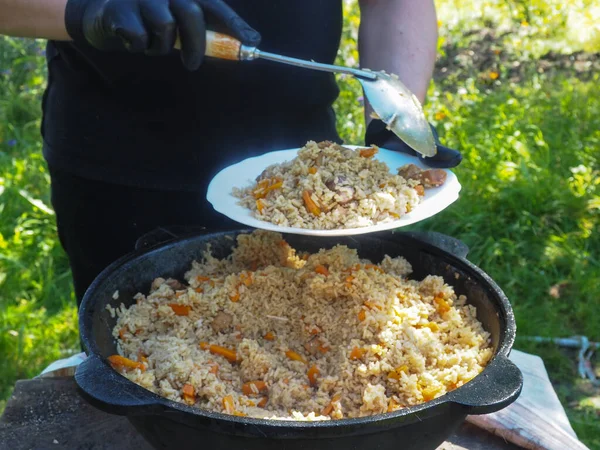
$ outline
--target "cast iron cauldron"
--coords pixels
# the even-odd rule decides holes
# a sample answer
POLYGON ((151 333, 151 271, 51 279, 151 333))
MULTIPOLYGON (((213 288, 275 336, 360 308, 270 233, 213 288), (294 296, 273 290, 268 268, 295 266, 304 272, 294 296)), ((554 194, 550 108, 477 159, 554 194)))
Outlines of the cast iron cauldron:
POLYGON ((272 421, 234 416, 203 410, 165 399, 131 382, 111 368, 105 359, 116 352, 116 343, 111 332, 116 322, 105 308, 107 304, 130 306, 134 293, 147 291, 153 279, 160 276, 182 278, 194 259, 199 259, 209 243, 215 256, 221 258, 229 254, 234 243, 231 238, 246 230, 196 233, 149 246, 156 235, 143 239, 134 252, 117 261, 101 273, 86 292, 79 311, 80 335, 89 357, 78 367, 75 378, 85 398, 98 407, 108 412, 126 416, 135 427, 155 448, 170 449, 324 450, 345 449, 435 449, 462 423, 468 414, 483 414, 498 411, 513 402, 520 394, 523 381, 521 372, 508 358, 515 337, 516 325, 510 304, 500 288, 480 269, 465 259, 468 250, 464 244, 450 237, 434 233, 381 233, 348 237, 322 238, 286 234, 285 239, 297 249, 314 252, 340 243, 356 249, 359 255, 377 262, 385 255, 405 257, 412 265, 414 279, 420 279, 429 274, 440 275, 478 309, 478 318, 492 337, 494 356, 482 373, 463 386, 441 397, 420 405, 385 414, 363 418, 318 422, 272 421), (112 297, 116 289, 120 292, 116 302, 112 297))

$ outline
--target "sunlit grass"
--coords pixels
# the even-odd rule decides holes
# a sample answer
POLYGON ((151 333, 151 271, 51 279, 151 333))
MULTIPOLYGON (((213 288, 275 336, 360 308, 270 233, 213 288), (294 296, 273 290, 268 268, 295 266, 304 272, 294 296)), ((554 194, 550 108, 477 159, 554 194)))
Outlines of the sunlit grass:
MULTIPOLYGON (((535 58, 548 50, 566 53, 583 50, 600 52, 595 26, 587 29, 587 36, 567 24, 596 17, 592 1, 567 2, 534 0, 529 1, 439 0, 440 56, 438 71, 448 69, 431 87, 425 107, 428 118, 436 125, 445 144, 463 150, 464 160, 456 172, 463 186, 460 200, 437 217, 413 228, 437 230, 461 239, 470 246, 469 259, 489 273, 507 294, 515 309, 519 336, 534 335, 561 337, 581 334, 600 341, 600 240, 597 229, 600 212, 599 162, 600 134, 600 80, 597 74, 552 69, 538 74, 535 58), (458 67, 452 52, 478 50, 479 31, 498 25, 501 32, 485 50, 490 58, 477 66, 462 59, 458 67), (510 80, 515 61, 522 65, 519 77, 510 80), (549 293, 552 286, 560 286, 558 298, 549 293)), ((50 362, 78 349, 76 316, 67 261, 58 241, 49 195, 49 179, 41 152, 39 133, 40 97, 44 87, 45 69, 40 43, 5 38, 0 41, 0 409, 17 379, 34 376, 50 362)), ((595 407, 588 398, 596 394, 576 376, 575 356, 552 346, 533 344, 520 340, 515 347, 541 355, 576 431, 588 447, 600 449, 600 430, 595 407)), ((363 144, 364 126, 360 87, 356 81, 339 77, 341 95, 335 105, 340 133, 348 144, 363 144)), ((346 25, 338 62, 356 65, 358 57, 355 44, 358 10, 355 1, 345 1, 346 25)))

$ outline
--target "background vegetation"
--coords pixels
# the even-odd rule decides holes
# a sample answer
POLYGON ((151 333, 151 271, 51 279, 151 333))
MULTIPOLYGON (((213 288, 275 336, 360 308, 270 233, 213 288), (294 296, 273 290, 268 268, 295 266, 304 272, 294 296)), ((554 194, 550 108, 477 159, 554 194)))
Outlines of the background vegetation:
MULTIPOLYGON (((593 0, 437 0, 440 35, 437 69, 425 108, 429 119, 437 126, 444 144, 463 150, 464 162, 455 170, 463 186, 460 200, 437 217, 414 227, 441 231, 463 240, 471 247, 469 258, 492 276, 505 291, 515 308, 519 336, 565 337, 584 334, 594 341, 600 340, 600 238, 597 231, 600 208, 599 146, 600 142, 600 4, 593 0)), ((35 376, 50 362, 78 351, 76 311, 67 261, 57 239, 54 216, 49 200, 49 179, 41 152, 39 129, 41 96, 46 83, 43 42, 0 37, 0 412, 16 380, 35 376)), ((578 436, 591 448, 600 449, 600 390, 576 375, 576 355, 551 345, 539 345, 520 339, 515 348, 541 355, 578 436)), ((361 93, 357 82, 340 77, 342 92, 336 105, 339 129, 348 143, 363 143, 364 128, 361 93)), ((338 59, 341 64, 358 65, 356 42, 359 11, 355 1, 345 1, 345 32, 338 59)))

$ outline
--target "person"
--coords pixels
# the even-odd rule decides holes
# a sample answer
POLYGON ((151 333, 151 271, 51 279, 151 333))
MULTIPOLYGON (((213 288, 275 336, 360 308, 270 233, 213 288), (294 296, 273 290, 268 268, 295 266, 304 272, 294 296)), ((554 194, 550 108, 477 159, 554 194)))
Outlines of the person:
MULTIPOLYGON (((228 61, 204 57, 206 29, 224 32, 246 44, 274 53, 326 63, 334 63, 340 42, 343 19, 342 0, 19 0, 0 0, 0 34, 47 39, 48 84, 42 99, 42 123, 43 151, 51 178, 51 201, 55 210, 59 238, 69 258, 78 305, 92 280, 110 263, 132 250, 138 237, 160 226, 199 225, 222 230, 239 226, 215 212, 205 199, 207 184, 218 171, 234 162, 272 150, 301 147, 309 140, 341 142, 332 105, 340 93, 334 75, 260 60, 249 62, 228 61), (180 50, 174 44, 179 38, 180 50)), ((437 24, 434 0, 360 0, 361 21, 358 40, 361 67, 396 73, 423 103, 432 75, 436 56, 437 24)), ((366 143, 415 154, 378 120, 372 120, 366 104, 366 143)), ((438 145, 438 155, 424 161, 432 167, 454 167, 462 161, 460 152, 438 145)))

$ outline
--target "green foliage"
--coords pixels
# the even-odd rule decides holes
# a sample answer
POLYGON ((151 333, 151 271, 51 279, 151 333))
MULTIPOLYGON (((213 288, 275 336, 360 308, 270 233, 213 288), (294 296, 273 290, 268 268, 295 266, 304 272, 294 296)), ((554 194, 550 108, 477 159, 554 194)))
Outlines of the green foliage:
MULTIPOLYGON (((437 0, 440 31, 438 69, 425 106, 427 117, 437 126, 443 144, 463 150, 464 161, 455 171, 462 185, 461 199, 438 216, 411 228, 437 230, 464 240, 470 247, 469 259, 484 269, 503 288, 515 308, 519 336, 534 335, 561 337, 584 334, 594 341, 600 340, 600 239, 597 234, 600 211, 600 115, 600 82, 597 72, 579 72, 566 65, 554 64, 548 53, 596 52, 585 57, 597 60, 600 49, 600 8, 594 0, 559 1, 555 0, 437 0), (546 71, 540 73, 539 58, 544 58, 546 71)), ((45 68, 41 42, 4 38, 0 40, 0 399, 6 399, 16 379, 34 376, 49 363, 78 349, 77 321, 67 260, 58 242, 49 192, 49 179, 41 153, 39 127, 41 94, 45 83, 45 68)), ((551 346, 518 340, 516 348, 541 355, 579 437, 591 448, 600 449, 600 427, 597 419, 598 409, 590 399, 600 394, 576 376, 576 356, 551 346)), ((341 94, 335 105, 339 132, 348 144, 362 144, 365 132, 360 83, 348 77, 338 77, 341 94)), ((358 66, 356 41, 360 19, 356 1, 344 0, 345 25, 337 63, 358 66)))
POLYGON ((573 0, 569 1, 547 0, 439 0, 435 2, 446 39, 450 41, 461 40, 465 30, 476 30, 482 26, 497 28, 501 32, 517 30, 497 42, 505 48, 512 48, 517 56, 538 57, 551 50, 561 53, 571 53, 581 51, 596 52, 600 50, 600 6, 596 0, 573 0))
POLYGON ((51 361, 66 356, 78 344, 76 309, 71 289, 69 268, 57 238, 53 212, 50 206, 49 181, 41 151, 39 131, 40 99, 45 83, 45 69, 41 42, 4 38, 0 43, 0 411, 16 380, 35 376, 51 361))

